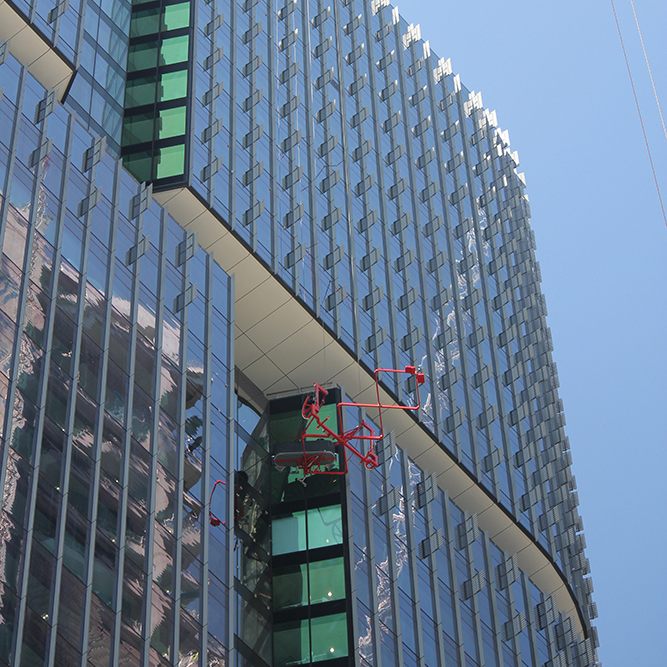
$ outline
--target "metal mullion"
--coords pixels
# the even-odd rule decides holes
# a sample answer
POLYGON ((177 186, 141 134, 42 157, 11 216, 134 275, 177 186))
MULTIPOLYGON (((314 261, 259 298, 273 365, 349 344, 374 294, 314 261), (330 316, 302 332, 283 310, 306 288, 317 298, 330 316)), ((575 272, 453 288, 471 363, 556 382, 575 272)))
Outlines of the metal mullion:
POLYGON ((233 232, 236 227, 236 182, 237 178, 236 169, 236 144, 237 140, 236 135, 236 115, 238 112, 236 94, 237 58, 236 47, 237 33, 236 22, 237 2, 230 2, 230 34, 229 57, 231 64, 230 89, 229 93, 230 97, 230 107, 229 130, 230 139, 229 168, 230 175, 229 190, 229 217, 228 224, 233 232))
MULTIPOLYGON (((210 177, 206 183, 207 191, 207 202, 210 209, 215 208, 215 174, 210 173, 210 177)), ((208 80, 209 90, 213 90, 217 81, 217 70, 220 65, 217 61, 209 69, 208 80)), ((208 106, 208 117, 209 127, 212 127, 216 119, 217 99, 212 99, 208 106)), ((208 165, 212 166, 215 160, 216 147, 216 140, 213 136, 208 143, 208 165)), ((217 46, 217 38, 218 30, 214 30, 209 37, 209 42, 210 46, 208 56, 212 58, 217 46)), ((192 79, 192 88, 196 90, 197 70, 202 66, 197 59, 193 64, 189 73, 192 79)), ((212 0, 210 14, 212 20, 218 15, 218 0, 212 0)), ((189 105, 196 110, 197 101, 193 94, 189 105)), ((200 11, 204 11, 204 7, 200 7, 196 2, 197 6, 194 12, 200 11)), ((196 143, 193 135, 191 138, 192 147, 196 143)), ((194 20, 192 25, 197 26, 198 21, 194 20)), ((194 135, 195 122, 193 121, 192 126, 194 135)))
MULTIPOLYGON (((425 333, 425 343, 427 352, 428 374, 433 397, 437 392, 436 379, 435 352, 428 300, 423 298, 428 293, 422 230, 419 218, 419 208, 415 162, 412 142, 410 138, 409 105, 404 67, 400 67, 400 74, 402 79, 401 94, 405 114, 406 150, 409 162, 408 166, 412 185, 412 199, 414 215, 413 223, 415 231, 416 259, 418 263, 423 309, 423 321, 425 333)), ((437 439, 442 440, 442 428, 439 401, 432 401, 434 431, 437 439)), ((419 123, 423 122, 424 114, 421 101, 416 105, 419 123)), ((430 63, 430 50, 424 59, 427 70, 427 79, 431 78, 430 63)), ((426 151, 426 132, 422 132, 420 142, 423 155, 426 151)), ((417 62, 415 40, 410 47, 413 57, 413 62, 417 62)), ((415 92, 418 92, 418 83, 415 75, 415 92)), ((399 63, 403 60, 402 51, 399 51, 399 63)), ((428 203, 429 212, 433 212, 430 199, 428 203)), ((426 181, 430 183, 430 177, 425 170, 426 181)), ((408 310, 412 318, 412 306, 408 306, 408 310)), ((420 412, 423 420, 423 408, 420 412)))
MULTIPOLYGON (((491 553, 491 541, 487 531, 482 532, 482 541, 485 559, 485 573, 491 606, 492 630, 494 637, 494 647, 500 662, 503 660, 502 641, 502 626, 498 614, 496 594, 495 577, 492 554, 491 553)), ((538 665, 540 661, 537 661, 533 664, 538 665)))
MULTIPOLYGON (((489 338, 494 330, 492 321, 491 302, 489 295, 488 285, 485 271, 484 254, 479 247, 484 238, 481 231, 478 211, 476 204, 474 175, 472 171, 471 152, 466 123, 464 121, 461 125, 461 131, 463 139, 463 149, 467 180, 469 188, 469 195, 471 202, 472 217, 476 239, 476 249, 477 259, 480 269, 480 278, 485 309, 488 332, 489 338)), ((482 479, 479 459, 476 463, 476 476, 478 480, 482 479)), ((475 321, 477 320, 476 305, 470 310, 475 312, 475 321)), ((483 401, 488 405, 488 400, 483 392, 482 397, 487 400, 483 401)), ((460 110, 462 110, 461 96, 459 94, 460 110)), ((476 122, 472 111, 471 115, 473 123, 476 122)), ((481 179, 484 185, 484 179, 482 174, 481 179)))
MULTIPOLYGON (((86 585, 82 615, 83 620, 81 646, 82 667, 87 665, 88 644, 92 598, 92 585, 94 570, 97 518, 101 472, 101 461, 102 439, 105 417, 105 405, 110 339, 112 300, 107 297, 104 314, 104 329, 101 345, 102 350, 101 363, 101 371, 99 379, 99 404, 93 449, 94 470, 89 509, 90 529, 84 579, 86 585)), ((123 170, 122 163, 117 161, 114 176, 114 192, 111 213, 108 254, 110 260, 107 271, 106 295, 112 294, 115 269, 116 240, 118 223, 118 211, 120 195, 121 175, 123 170)))
MULTIPOLYGON (((507 587, 507 594, 509 609, 509 622, 513 624, 513 620, 517 614, 514 599, 513 586, 510 582, 507 587)), ((512 629, 512 638, 510 642, 517 659, 517 664, 522 665, 520 646, 518 638, 512 629)))
MULTIPOLYGON (((350 180, 350 152, 348 146, 348 127, 346 107, 346 90, 342 80, 345 72, 345 61, 342 53, 341 20, 341 4, 340 0, 333 0, 333 16, 337 46, 335 50, 337 55, 339 75, 339 88, 341 127, 341 149, 343 157, 342 167, 345 190, 347 231, 348 245, 350 298, 351 302, 353 329, 351 333, 355 346, 355 355, 359 364, 362 353, 360 327, 358 291, 356 276, 356 256, 355 233, 353 218, 353 199, 350 180)), ((353 48, 356 43, 356 37, 353 30, 351 37, 353 48)), ((353 65, 353 71, 356 78, 357 66, 353 65)))
MULTIPOLYGON (((310 213, 310 237, 311 245, 310 250, 312 271, 314 279, 313 286, 313 306, 316 317, 321 317, 322 301, 320 279, 320 272, 318 232, 319 227, 318 223, 317 206, 318 198, 315 187, 316 165, 314 140, 315 136, 314 127, 313 98, 311 93, 304 95, 304 104, 305 116, 310 124, 306 129, 308 185, 308 209, 310 213)), ((308 54, 312 54, 311 41, 311 26, 309 16, 309 2, 303 2, 302 7, 303 26, 302 26, 304 51, 308 54)), ((306 91, 311 91, 311 57, 306 57, 303 62, 304 86, 306 91)), ((271 126, 275 135, 275 124, 273 120, 276 114, 271 114, 272 122, 271 126)), ((270 79, 275 87, 275 73, 270 79)), ((274 155, 273 141, 270 141, 274 155)), ((278 261, 276 248, 276 265, 278 261)), ((276 225, 281 223, 276 219, 276 225)))
MULTIPOLYGON (((250 247, 253 254, 257 254, 257 222, 254 215, 249 225, 250 239, 250 247)), ((249 201, 250 209, 252 211, 257 200, 257 193, 256 180, 258 179, 253 178, 248 187, 249 193, 249 201)), ((256 142, 253 141, 248 148, 250 169, 254 171, 257 160, 256 142)), ((257 90, 256 77, 255 71, 253 68, 248 77, 250 94, 251 99, 257 90)), ((254 103, 248 111, 250 132, 255 127, 257 115, 254 103)), ((255 38, 249 40, 247 45, 249 53, 249 62, 252 62, 255 56, 255 38)), ((248 11, 250 27, 255 24, 255 6, 252 2, 248 11)))
MULTIPOLYGON (((235 293, 235 276, 233 273, 229 278, 228 310, 227 314, 230 334, 228 338, 228 378, 227 385, 229 390, 227 394, 228 399, 227 412, 229 416, 228 428, 227 469, 228 474, 227 493, 227 510, 228 546, 234 535, 234 527, 235 517, 234 508, 235 492, 234 475, 236 451, 235 422, 236 393, 232 390, 235 385, 235 339, 234 335, 235 309, 235 301, 233 297, 235 293)), ((228 622, 228 644, 231 655, 228 664, 235 664, 234 655, 236 650, 234 638, 235 634, 235 614, 232 608, 233 602, 229 605, 228 622)), ((234 575, 235 559, 231 556, 227 561, 227 573, 228 589, 230 593, 229 600, 233 601, 236 597, 235 592, 234 575)))
POLYGON ((212 339, 213 301, 214 289, 213 272, 215 267, 213 258, 207 254, 206 259, 205 312, 203 392, 202 431, 202 479, 201 483, 203 507, 203 527, 201 537, 201 576, 202 594, 200 601, 201 632, 200 639, 201 645, 200 652, 199 667, 207 667, 208 661, 208 597, 210 528, 206 518, 209 514, 210 508, 211 432, 212 395, 211 391, 212 377, 212 339))
POLYGON ((418 565, 415 552, 417 548, 413 518, 412 496, 410 492, 410 463, 408 457, 405 453, 401 458, 403 483, 405 491, 404 512, 405 517, 409 567, 412 589, 412 598, 414 614, 413 622, 416 635, 417 660, 420 667, 426 667, 425 662, 423 635, 422 629, 420 597, 418 575, 418 565))
MULTIPOLYGON (((446 156, 440 141, 439 115, 436 111, 435 87, 428 76, 429 87, 432 88, 431 98, 433 106, 432 111, 432 120, 436 137, 435 147, 443 214, 443 225, 446 241, 451 283, 451 296, 453 303, 461 363, 462 368, 466 357, 465 350, 461 350, 461 330, 465 335, 465 330, 463 326, 457 276, 455 248, 453 234, 445 170, 446 156)), ((455 456, 459 462, 462 458, 461 445, 458 429, 454 428, 452 434, 455 456)), ((457 408, 455 393, 452 387, 449 393, 450 412, 452 416, 457 408)), ((441 85, 443 92, 443 100, 447 99, 449 93, 446 81, 446 76, 441 74, 441 85)), ((442 331, 444 332, 448 325, 446 319, 442 313, 444 305, 440 308, 442 331)), ((448 126, 452 126, 450 110, 447 106, 445 110, 445 120, 448 126)), ((442 289, 442 283, 439 270, 437 276, 438 286, 442 289)), ((448 146, 450 156, 454 155, 453 144, 448 146)))
MULTIPOLYGON (((38 412, 38 426, 33 437, 34 460, 31 464, 32 472, 25 525, 26 535, 26 544, 20 581, 19 604, 15 642, 14 662, 17 666, 20 662, 27 601, 27 595, 33 539, 34 520, 39 482, 41 451, 41 436, 44 418, 49 369, 45 365, 40 390, 38 412)), ((43 167, 43 160, 39 160, 33 178, 29 219, 27 229, 23 265, 21 269, 22 277, 16 319, 17 328, 10 372, 7 405, 7 428, 4 432, 8 434, 18 382, 18 369, 21 356, 21 343, 25 325, 25 312, 27 296, 30 280, 30 265, 35 234, 35 221, 39 188, 43 167)), ((17 115, 15 139, 18 140, 20 117, 25 89, 25 77, 22 78, 20 95, 21 105, 17 104, 17 115)), ((41 123, 37 148, 39 149, 46 137, 47 117, 41 123)), ((2 477, 1 481, 4 487, 4 478, 10 443, 5 440, 2 477)), ((3 244, 6 225, 7 206, 3 228, 3 244)), ((52 273, 52 283, 55 290, 57 284, 57 280, 52 273)), ((51 309, 56 309, 52 298, 51 309)))
POLYGON ((524 603, 525 615, 527 623, 527 630, 529 637, 532 664, 537 665, 540 663, 537 639, 537 634, 535 618, 535 611, 533 606, 530 588, 530 581, 525 573, 522 577, 522 586, 524 597, 524 603))
MULTIPOLYGON (((395 313, 392 305, 394 301, 393 276, 391 261, 386 198, 384 165, 382 154, 382 137, 379 119, 379 109, 376 76, 375 58, 373 54, 374 38, 371 27, 372 23, 370 3, 364 2, 363 7, 366 36, 369 78, 369 84, 371 92, 371 117, 377 120, 373 124, 373 135, 377 160, 377 184, 379 197, 380 217, 383 240, 383 254, 385 265, 385 283, 387 291, 386 299, 388 303, 389 335, 394 361, 398 359, 395 313)), ((382 48, 384 56, 386 49, 382 48)), ((388 79, 387 73, 384 79, 388 79)), ((382 43, 384 48, 384 39, 382 43)))
MULTIPOLYGON (((396 663, 395 667, 404 667, 404 663, 402 645, 402 634, 400 616, 400 600, 397 574, 395 541, 393 511, 389 510, 387 514, 387 523, 388 563, 387 568, 390 581, 392 610, 394 619, 394 632, 396 639, 396 663)), ((383 464, 384 482, 385 493, 389 491, 391 483, 390 476, 390 459, 383 464)))
MULTIPOLYGON (((446 663, 444 645, 443 639, 442 635, 444 631, 442 620, 442 612, 440 604, 440 587, 437 568, 437 558, 435 552, 431 552, 428 557, 428 562, 431 584, 434 619, 436 649, 438 653, 438 667, 445 667, 446 663)), ((424 516, 427 536, 433 535, 434 531, 431 507, 431 503, 427 503, 424 507, 424 516)), ((437 493, 436 500, 440 503, 441 495, 439 489, 436 489, 437 493)))
MULTIPOLYGON (((478 598, 476 593, 472 593, 470 600, 470 604, 475 633, 475 639, 477 646, 477 652, 480 657, 480 667, 484 667, 485 664, 482 638, 481 623, 478 598)), ((469 577, 471 578, 477 574, 472 543, 468 543, 463 550, 464 551, 468 567, 469 577)))
MULTIPOLYGON (((22 67, 19 74, 16 108, 14 114, 14 120, 8 148, 8 156, 5 180, 3 184, 3 193, 9 193, 12 182, 17 150, 25 88, 26 68, 22 67)), ((3 433, 8 434, 11 430, 16 382, 15 378, 20 346, 15 344, 9 378, 3 433)), ((4 249, 4 239, 7 226, 7 217, 10 204, 8 196, 4 196, 0 205, 0 249, 4 249)), ((2 457, 0 468, 0 488, 4 489, 8 455, 10 444, 5 438, 1 449, 2 457)), ((17 326, 15 342, 20 342, 21 329, 17 326)))
MULTIPOLYGON (((487 326, 494 378, 493 378, 500 415, 506 415, 500 368, 498 357, 497 344, 490 343, 495 340, 495 325, 493 319, 493 314, 487 306, 487 326)), ((500 425, 503 441, 500 445, 504 451, 507 465, 511 465, 512 459, 506 457, 506 452, 512 452, 505 420, 501 418, 500 425)), ((480 270, 484 297, 488 307, 493 303, 489 295, 487 271, 480 270)), ((497 466, 494 466, 491 472, 496 498, 502 498, 497 466)), ((488 241, 491 245, 494 259, 501 255, 502 248, 495 249, 494 234, 488 241)), ((498 183, 498 177, 496 173, 496 160, 491 160, 491 167, 493 174, 493 181, 498 183)), ((485 205, 488 220, 493 224, 493 217, 489 205, 485 205)), ((487 184, 484 170, 480 176, 484 190, 487 184)), ((499 211, 501 206, 500 192, 498 190, 496 195, 499 211)), ((484 267, 483 260, 484 253, 479 253, 480 268, 484 267)), ((492 428, 489 432, 490 438, 490 446, 494 445, 492 428)), ((478 159, 482 150, 478 147, 478 159)), ((487 136, 490 148, 493 147, 487 136)))
MULTIPOLYGON (((171 658, 174 663, 178 655, 180 646, 181 586, 183 535, 183 497, 185 492, 184 479, 185 433, 187 380, 187 355, 189 335, 188 324, 188 317, 189 305, 185 305, 181 311, 180 359, 179 368, 180 379, 179 388, 180 392, 178 413, 179 417, 178 431, 176 483, 176 500, 174 529, 175 545, 176 549, 173 568, 174 574, 174 589, 173 594, 174 616, 173 641, 171 649, 172 653, 171 658)), ((183 292, 189 287, 189 270, 190 260, 186 259, 182 265, 181 276, 181 284, 183 292)))
MULTIPOLYGON (((277 189, 278 185, 277 173, 278 167, 277 161, 276 128, 276 67, 276 57, 274 56, 275 42, 274 32, 276 28, 273 2, 266 0, 265 6, 267 19, 267 51, 268 55, 266 65, 268 72, 268 89, 267 96, 269 112, 268 114, 269 162, 268 168, 270 187, 269 213, 271 221, 271 232, 270 263, 272 272, 277 273, 279 269, 278 252, 278 240, 279 230, 277 189)), ((308 69, 310 64, 306 62, 303 69, 308 69)))
POLYGON ((150 444, 150 460, 149 487, 147 497, 147 511, 148 519, 144 568, 146 583, 142 623, 143 629, 142 638, 141 663, 144 667, 148 667, 150 660, 153 570, 154 541, 156 517, 156 498, 160 409, 160 398, 163 333, 166 261, 168 213, 166 207, 161 210, 160 221, 160 235, 158 253, 158 281, 156 287, 157 304, 156 309, 155 354, 155 366, 152 395, 152 418, 150 444))
MULTIPOLYGON (((84 234, 82 253, 82 264, 80 274, 78 300, 75 325, 75 336, 71 363, 72 379, 69 404, 65 430, 66 438, 65 450, 61 472, 61 501, 59 523, 55 542, 56 564, 53 593, 50 612, 51 630, 49 642, 50 653, 45 667, 54 667, 55 649, 59 610, 68 505, 69 484, 73 442, 73 434, 79 378, 78 370, 81 352, 81 343, 83 332, 83 321, 85 309, 85 297, 91 232, 92 214, 90 209, 85 213, 83 226, 84 234)), ((91 196, 95 189, 96 166, 92 165, 88 180, 87 197, 91 196)), ((68 172, 72 165, 68 159, 68 172)), ((58 242, 59 249, 62 244, 58 242)))
POLYGON ((446 534, 445 539, 446 547, 448 550, 448 556, 452 586, 452 608, 456 629, 456 639, 459 663, 465 666, 465 650, 462 629, 462 625, 460 607, 460 587, 458 581, 456 562, 455 535, 449 506, 450 500, 448 491, 445 489, 443 497, 443 512, 444 526, 446 534))
POLYGON ((362 465, 363 493, 363 508, 365 516, 368 569, 369 569, 368 579, 371 608, 371 614, 370 623, 372 630, 373 664, 377 667, 382 667, 380 630, 379 621, 379 609, 376 580, 377 576, 375 553, 373 523, 375 518, 373 514, 370 475, 370 471, 362 465))
MULTIPOLYGON (((3 185, 3 192, 8 193, 12 180, 16 156, 25 86, 25 67, 20 71, 16 106, 12 132, 9 144, 6 176, 3 185)), ((15 336, 15 342, 10 372, 4 419, 4 434, 10 433, 13 414, 13 407, 16 384, 15 378, 20 344, 21 329, 18 325, 15 336)), ((0 250, 4 250, 4 239, 7 226, 7 219, 9 207, 9 197, 5 195, 0 203, 0 250)), ((7 466, 7 462, 10 446, 8 439, 4 438, 0 450, 1 454, 0 473, 0 489, 4 489, 7 466)))
MULTIPOLYGON (((124 575, 127 516, 129 485, 129 469, 133 413, 134 383, 137 339, 141 257, 139 257, 133 262, 132 273, 132 292, 130 310, 129 349, 126 370, 128 374, 127 408, 125 414, 125 423, 123 427, 123 459, 121 473, 121 493, 118 532, 119 540, 117 555, 117 573, 116 584, 114 593, 115 615, 112 649, 112 660, 117 661, 119 657, 120 643, 124 575)), ((139 213, 135 228, 135 245, 142 240, 143 214, 139 213)))

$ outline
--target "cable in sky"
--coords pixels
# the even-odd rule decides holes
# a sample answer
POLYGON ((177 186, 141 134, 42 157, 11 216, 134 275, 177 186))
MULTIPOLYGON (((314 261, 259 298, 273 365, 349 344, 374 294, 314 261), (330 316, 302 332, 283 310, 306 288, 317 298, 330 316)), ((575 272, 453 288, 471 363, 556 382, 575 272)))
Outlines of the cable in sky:
POLYGON ((667 217, 663 203, 655 170, 649 145, 642 116, 630 68, 615 7, 613 0, 610 0, 617 28, 630 81, 638 113, 643 134, 651 167, 660 204, 666 227, 667 225, 667 217))
POLYGON ((654 81, 643 39, 637 17, 633 0, 631 0, 632 9, 640 39, 646 63, 652 86, 664 133, 667 139, 667 131, 665 124, 654 81))

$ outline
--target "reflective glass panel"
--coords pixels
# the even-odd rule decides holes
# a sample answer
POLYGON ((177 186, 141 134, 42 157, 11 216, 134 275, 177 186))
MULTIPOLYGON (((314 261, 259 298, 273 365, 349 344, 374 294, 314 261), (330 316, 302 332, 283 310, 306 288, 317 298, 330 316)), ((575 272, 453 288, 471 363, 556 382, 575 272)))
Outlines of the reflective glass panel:
POLYGON ((126 87, 126 93, 125 106, 129 108, 149 104, 153 104, 155 100, 155 93, 156 81, 155 77, 148 77, 138 80, 128 81, 126 87))
POLYGON ((296 512, 291 516, 278 518, 273 520, 272 525, 272 553, 276 555, 301 551, 306 549, 306 539, 305 512, 296 512))
POLYGON ((172 30, 189 26, 190 4, 189 2, 166 6, 165 8, 163 18, 163 30, 172 30))
POLYGON ((335 545, 343 543, 342 516, 340 505, 332 506, 308 510, 308 548, 311 549, 335 545))
POLYGON ((347 621, 345 614, 337 614, 333 615, 312 619, 311 624, 311 652, 313 662, 348 656, 347 621))
MULTIPOLYGON (((310 583, 310 603, 313 604, 341 599, 345 599, 345 581, 344 562, 341 558, 311 563, 309 567, 310 583)), ((275 583, 274 585, 274 596, 275 594, 275 583)))
POLYGON ((306 564, 296 565, 285 568, 274 570, 273 585, 273 606, 274 610, 278 610, 307 604, 307 591, 306 564))
POLYGON ((275 625, 273 638, 274 642, 274 663, 275 667, 285 667, 309 662, 309 655, 308 620, 303 620, 275 625))
POLYGON ((168 138, 185 134, 186 118, 186 108, 184 106, 173 108, 160 110, 160 116, 161 126, 159 132, 159 139, 168 138))
POLYGON ((160 101, 164 101, 184 97, 187 95, 187 70, 181 70, 176 72, 162 73, 160 80, 161 84, 160 101))
POLYGON ((189 37, 186 35, 163 40, 160 51, 160 65, 168 65, 187 61, 188 54, 189 37))
POLYGON ((157 171, 156 178, 160 179, 183 174, 184 170, 185 154, 185 145, 176 145, 171 147, 160 149, 159 161, 157 165, 157 171))

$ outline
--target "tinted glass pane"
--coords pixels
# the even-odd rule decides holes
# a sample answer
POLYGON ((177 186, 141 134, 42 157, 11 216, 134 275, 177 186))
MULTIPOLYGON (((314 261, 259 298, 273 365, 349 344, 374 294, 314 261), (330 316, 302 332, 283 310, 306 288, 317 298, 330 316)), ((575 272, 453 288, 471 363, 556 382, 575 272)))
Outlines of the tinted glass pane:
POLYGON ((155 9, 144 10, 133 14, 132 17, 130 32, 130 37, 134 37, 159 33, 158 32, 159 26, 159 8, 153 8, 155 9))
POLYGON ((307 591, 306 564, 302 565, 296 565, 274 571, 273 586, 273 608, 276 610, 307 604, 307 591))
POLYGON ((160 111, 160 117, 161 125, 159 135, 160 139, 184 135, 186 122, 186 108, 184 106, 160 111))
POLYGON ((343 543, 341 506, 333 506, 314 509, 308 511, 308 548, 311 549, 339 544, 343 543))
POLYGON ((164 101, 184 97, 187 95, 187 70, 173 72, 161 74, 161 84, 160 101, 164 101))
POLYGON ((185 145, 178 145, 161 149, 159 159, 157 166, 157 171, 156 178, 166 178, 172 176, 183 174, 184 170, 185 152, 185 145))
POLYGON ((156 82, 155 77, 147 77, 139 80, 131 81, 127 81, 126 92, 126 98, 125 103, 126 107, 131 107, 154 103, 155 99, 155 94, 156 82))
POLYGON ((180 4, 167 6, 164 11, 163 20, 163 30, 172 30, 189 26, 190 3, 182 3, 180 4))
POLYGON ((154 118, 152 114, 141 114, 123 118, 123 128, 122 143, 124 146, 153 141, 153 136, 154 122, 154 118))
POLYGON ((345 598, 345 581, 344 562, 342 558, 311 563, 309 568, 310 580, 310 603, 314 604, 324 602, 336 600, 345 598))
POLYGON ((132 72, 145 69, 153 68, 157 67, 158 46, 157 42, 148 42, 150 43, 139 44, 130 46, 129 50, 128 67, 128 72, 132 72))
POLYGON ((275 667, 286 667, 309 662, 308 620, 279 624, 274 626, 274 663, 275 667))
POLYGON ((276 555, 306 550, 305 512, 297 512, 291 516, 274 519, 272 523, 272 553, 276 555))
POLYGON ((348 656, 347 629, 347 620, 345 614, 337 614, 335 615, 312 619, 311 623, 312 661, 314 662, 348 656))
POLYGON ((160 53, 160 65, 167 65, 186 61, 188 57, 188 50, 189 38, 188 35, 166 39, 162 43, 160 53))
POLYGON ((133 176, 140 182, 149 181, 151 178, 151 172, 152 160, 150 152, 141 152, 133 155, 128 155, 123 158, 124 165, 133 176))

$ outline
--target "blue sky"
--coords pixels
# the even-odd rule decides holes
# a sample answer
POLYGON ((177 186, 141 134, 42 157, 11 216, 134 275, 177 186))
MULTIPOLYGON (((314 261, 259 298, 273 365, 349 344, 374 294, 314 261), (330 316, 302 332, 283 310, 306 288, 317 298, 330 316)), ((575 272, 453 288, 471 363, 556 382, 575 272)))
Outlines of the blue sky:
MULTIPOLYGON (((422 36, 438 56, 452 59, 453 70, 470 90, 481 91, 485 107, 496 110, 500 127, 509 130, 512 149, 518 152, 526 179, 553 340, 577 482, 599 613, 600 659, 605 667, 667 664, 667 624, 664 609, 667 593, 667 485, 664 480, 667 474, 667 356, 664 333, 667 326, 667 234, 622 53, 610 0, 590 2, 563 0, 557 3, 511 0, 413 0, 398 7, 407 22, 420 23, 422 36)), ((667 146, 629 0, 614 0, 663 197, 667 207, 667 146)), ((634 0, 660 103, 667 114, 667 63, 663 39, 667 29, 667 3, 662 0, 634 0)))

